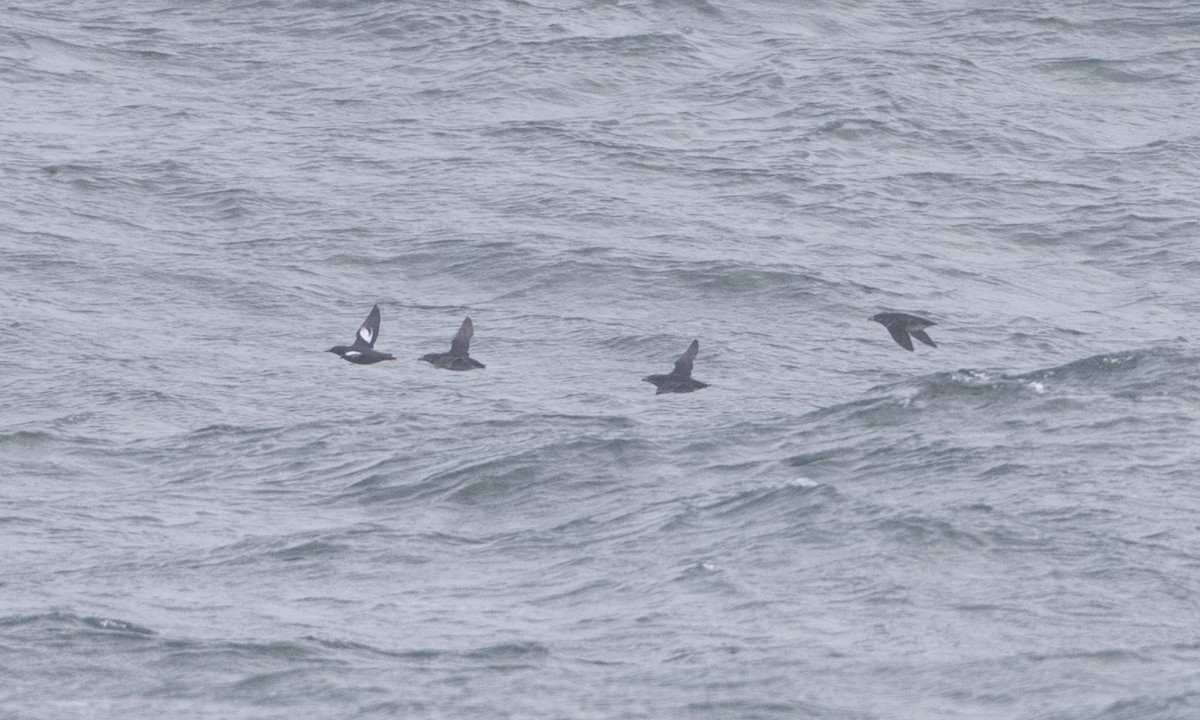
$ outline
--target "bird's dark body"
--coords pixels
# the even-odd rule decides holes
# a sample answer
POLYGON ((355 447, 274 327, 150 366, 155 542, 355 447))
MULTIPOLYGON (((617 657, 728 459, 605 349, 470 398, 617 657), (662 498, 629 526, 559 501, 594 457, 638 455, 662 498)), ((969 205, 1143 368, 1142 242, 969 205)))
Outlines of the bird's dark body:
POLYGON ((936 325, 936 323, 920 317, 905 313, 887 312, 874 315, 867 319, 883 324, 896 342, 907 350, 914 351, 912 337, 929 346, 937 348, 933 340, 927 335, 924 329, 936 325))
POLYGON ((666 374, 657 374, 648 376, 643 380, 654 384, 657 388, 656 394, 673 393, 685 393, 708 387, 708 384, 690 378, 670 373, 666 374))
POLYGON ((699 350, 698 340, 694 340, 688 349, 678 358, 672 371, 666 374, 656 374, 645 377, 643 381, 652 383, 657 387, 656 394, 675 393, 686 393, 707 387, 708 384, 691 378, 694 360, 699 350))
POLYGON ((393 355, 375 350, 371 348, 364 348, 360 349, 352 346, 336 346, 328 351, 340 354, 343 359, 353 363, 366 365, 386 360, 393 360, 397 359, 393 355))
POLYGON ((452 355, 451 353, 430 353, 421 357, 420 360, 428 362, 439 368, 460 371, 465 371, 475 369, 482 369, 486 367, 484 364, 467 356, 452 355))
POLYGON ((376 304, 358 330, 353 344, 348 346, 342 345, 332 347, 327 351, 336 354, 351 363, 365 365, 387 360, 395 360, 395 357, 390 354, 375 350, 373 346, 379 334, 380 320, 380 313, 378 305, 376 304))
POLYGON ((431 363, 434 367, 457 371, 466 371, 476 369, 482 369, 486 367, 483 363, 469 357, 469 344, 474 332, 472 319, 468 316, 464 320, 452 342, 450 351, 443 353, 429 353, 422 356, 419 360, 431 363))

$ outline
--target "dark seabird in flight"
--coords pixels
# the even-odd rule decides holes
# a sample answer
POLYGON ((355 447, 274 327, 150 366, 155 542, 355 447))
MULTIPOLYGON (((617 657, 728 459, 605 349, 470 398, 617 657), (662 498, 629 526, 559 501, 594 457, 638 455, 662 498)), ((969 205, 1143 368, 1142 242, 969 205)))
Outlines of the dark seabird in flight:
POLYGON ((883 324, 896 342, 909 351, 913 351, 914 347, 911 338, 914 337, 921 342, 932 347, 937 347, 933 340, 926 334, 925 328, 936 325, 936 323, 920 317, 904 313, 883 312, 872 316, 867 319, 883 324))
POLYGON ((430 353, 423 356, 419 359, 430 363, 439 368, 460 371, 485 368, 485 365, 469 357, 469 345, 474 333, 473 323, 468 315, 463 322, 452 342, 450 351, 445 353, 430 353))
POLYGON ((698 340, 693 340, 688 349, 676 360, 674 368, 670 373, 646 376, 643 381, 653 383, 657 388, 656 394, 671 393, 685 393, 708 387, 708 384, 692 379, 691 375, 694 360, 698 352, 699 347, 698 340))
POLYGON ((327 351, 337 354, 347 361, 358 364, 371 364, 385 360, 394 360, 395 356, 375 350, 373 346, 379 334, 380 322, 380 311, 376 303, 358 330, 353 344, 349 346, 338 345, 327 351))

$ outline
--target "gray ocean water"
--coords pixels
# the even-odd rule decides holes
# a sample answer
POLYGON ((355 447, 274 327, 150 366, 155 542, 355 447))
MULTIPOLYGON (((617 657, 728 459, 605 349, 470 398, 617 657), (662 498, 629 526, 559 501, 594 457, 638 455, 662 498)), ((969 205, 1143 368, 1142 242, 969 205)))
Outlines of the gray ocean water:
POLYGON ((1200 306, 1200 6, 1186 0, 1018 3, 733 1, 143 2, 46 0, 8 5, 0 15, 0 701, 2 718, 699 718, 1152 720, 1200 718, 1200 349, 1192 338, 1200 306), (323 351, 347 342, 375 302, 384 317, 378 346, 398 361, 357 367, 323 351), (906 352, 866 316, 887 309, 927 315, 938 347, 906 352), (712 386, 690 395, 656 395, 642 376, 667 370, 694 337, 701 341, 694 376, 712 386), (473 317, 479 372, 447 373, 415 359, 446 348, 464 315, 473 317))

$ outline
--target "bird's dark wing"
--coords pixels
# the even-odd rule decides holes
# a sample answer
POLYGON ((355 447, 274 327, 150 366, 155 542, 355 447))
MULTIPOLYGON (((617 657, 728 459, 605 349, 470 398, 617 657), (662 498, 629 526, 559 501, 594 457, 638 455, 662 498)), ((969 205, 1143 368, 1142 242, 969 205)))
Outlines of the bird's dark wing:
POLYGON ((690 377, 693 367, 693 362, 697 355, 699 346, 698 340, 694 340, 689 347, 676 361, 674 367, 673 374, 686 377, 690 377))
POLYGON ((902 323, 894 321, 886 325, 889 332, 895 341, 907 350, 912 351, 915 350, 908 332, 902 323))
POLYGON ((910 331, 910 335, 923 343, 932 347, 937 347, 933 340, 929 337, 923 329, 914 329, 910 331))
POLYGON ((469 344, 474 332, 472 320, 467 316, 452 341, 450 352, 449 354, 465 356, 469 354, 469 344))
POLYGON ((373 347, 378 336, 380 325, 380 310, 376 304, 368 315, 366 319, 358 329, 354 343, 354 346, 360 348, 365 347, 369 348, 373 347))

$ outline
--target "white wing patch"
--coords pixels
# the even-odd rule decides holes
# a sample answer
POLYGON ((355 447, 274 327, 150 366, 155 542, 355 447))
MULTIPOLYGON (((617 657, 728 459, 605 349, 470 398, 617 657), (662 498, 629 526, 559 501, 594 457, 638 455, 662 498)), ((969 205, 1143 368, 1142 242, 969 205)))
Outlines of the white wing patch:
POLYGON ((370 344, 373 338, 373 334, 371 330, 367 327, 361 327, 358 334, 359 336, 365 343, 370 344))
POLYGON ((350 358, 356 358, 360 357, 362 353, 358 351, 352 351, 354 350, 345 352, 345 357, 350 358))

